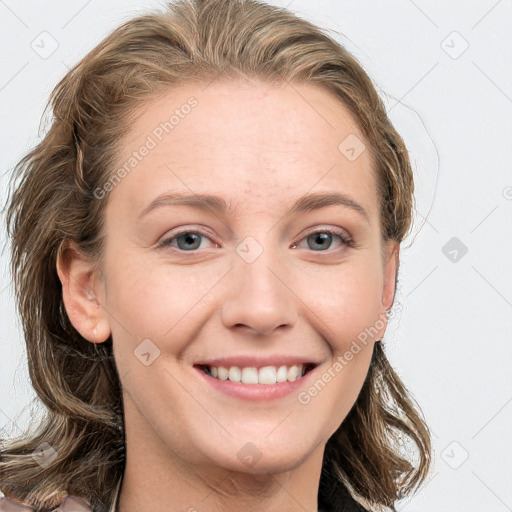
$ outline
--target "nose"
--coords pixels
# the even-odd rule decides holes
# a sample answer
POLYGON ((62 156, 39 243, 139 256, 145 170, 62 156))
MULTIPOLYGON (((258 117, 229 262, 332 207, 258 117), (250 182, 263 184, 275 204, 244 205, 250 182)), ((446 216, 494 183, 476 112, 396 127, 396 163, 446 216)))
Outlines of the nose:
POLYGON ((244 330, 256 334, 267 336, 279 329, 289 328, 295 324, 297 318, 296 297, 291 287, 289 273, 276 256, 265 250, 254 262, 248 263, 237 255, 227 283, 227 289, 222 306, 222 320, 226 328, 244 330))

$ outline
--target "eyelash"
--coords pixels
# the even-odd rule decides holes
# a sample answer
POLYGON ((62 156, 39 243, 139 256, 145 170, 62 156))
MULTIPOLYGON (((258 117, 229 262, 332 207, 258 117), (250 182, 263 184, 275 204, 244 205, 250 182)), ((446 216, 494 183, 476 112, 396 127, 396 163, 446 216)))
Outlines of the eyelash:
MULTIPOLYGON (((339 238, 342 244, 352 248, 356 247, 356 244, 352 238, 340 229, 334 228, 327 229, 320 229, 312 231, 306 234, 300 241, 304 240, 308 237, 316 234, 325 233, 336 236, 339 238)), ((173 241, 183 234, 198 234, 210 239, 210 235, 202 230, 195 230, 185 229, 176 233, 172 237, 163 240, 157 244, 157 248, 164 248, 170 246, 173 241)), ((175 249, 182 253, 191 252, 197 252, 197 250, 186 251, 179 249, 175 249)), ((327 251, 312 251, 315 252, 329 252, 329 248, 327 251)))
MULTIPOLYGON (((302 241, 308 237, 316 234, 325 233, 336 236, 341 240, 342 244, 352 248, 356 247, 354 240, 344 231, 340 229, 336 228, 329 228, 325 229, 320 229, 314 230, 306 234, 301 240, 302 241)), ((312 251, 315 252, 328 252, 326 251, 312 251)))

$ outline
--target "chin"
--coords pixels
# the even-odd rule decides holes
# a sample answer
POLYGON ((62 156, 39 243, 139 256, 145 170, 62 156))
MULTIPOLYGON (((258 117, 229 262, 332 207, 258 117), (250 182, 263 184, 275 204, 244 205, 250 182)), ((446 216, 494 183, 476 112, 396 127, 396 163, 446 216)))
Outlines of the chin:
POLYGON ((279 442, 279 446, 263 445, 261 442, 257 445, 251 442, 236 443, 240 448, 236 450, 235 457, 227 457, 228 450, 211 458, 215 465, 239 473, 244 473, 254 475, 261 475, 276 474, 286 472, 294 469, 300 466, 311 454, 314 450, 313 446, 305 452, 298 452, 296 447, 301 443, 294 443, 289 440, 288 443, 279 442))

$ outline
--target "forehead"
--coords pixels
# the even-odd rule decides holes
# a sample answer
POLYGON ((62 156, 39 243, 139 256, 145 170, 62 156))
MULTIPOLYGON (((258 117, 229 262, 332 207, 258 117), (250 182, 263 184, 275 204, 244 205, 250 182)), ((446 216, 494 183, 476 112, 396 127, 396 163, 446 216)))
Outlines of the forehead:
POLYGON ((335 190, 355 195, 370 213, 377 208, 373 164, 368 146, 355 120, 343 103, 327 90, 313 85, 283 83, 279 85, 239 79, 216 81, 211 83, 182 85, 169 91, 140 110, 118 154, 117 169, 124 167, 126 176, 111 194, 123 197, 140 210, 158 193, 177 189, 194 193, 213 193, 224 196, 235 207, 239 201, 249 201, 265 211, 270 200, 281 203, 310 191, 314 192, 335 190))

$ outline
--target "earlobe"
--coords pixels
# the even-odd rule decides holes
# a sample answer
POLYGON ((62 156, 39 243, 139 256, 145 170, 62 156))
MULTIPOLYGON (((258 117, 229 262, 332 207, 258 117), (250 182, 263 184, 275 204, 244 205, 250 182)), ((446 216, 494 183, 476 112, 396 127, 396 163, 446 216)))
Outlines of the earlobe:
POLYGON ((78 249, 75 244, 69 243, 65 246, 61 246, 58 252, 56 267, 57 273, 62 286, 62 299, 67 314, 72 324, 82 337, 93 343, 101 343, 107 340, 111 333, 108 315, 102 304, 104 293, 104 285, 93 262, 78 249))

